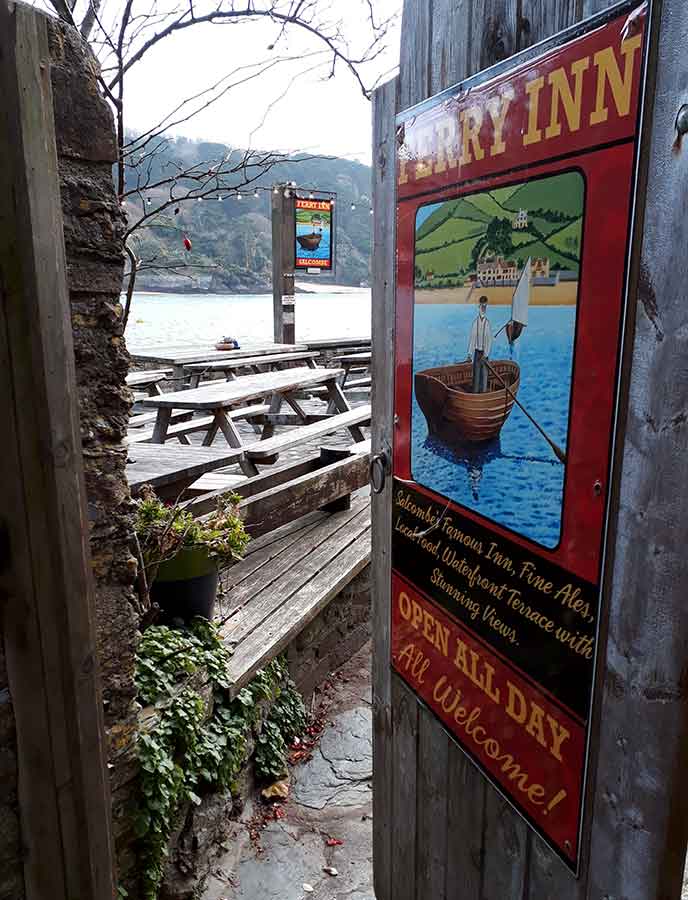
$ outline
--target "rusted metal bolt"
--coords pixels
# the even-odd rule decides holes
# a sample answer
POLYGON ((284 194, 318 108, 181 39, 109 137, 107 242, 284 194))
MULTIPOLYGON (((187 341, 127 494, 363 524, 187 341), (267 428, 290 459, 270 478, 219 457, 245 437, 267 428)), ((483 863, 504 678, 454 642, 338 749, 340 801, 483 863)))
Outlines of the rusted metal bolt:
POLYGON ((677 114, 675 124, 676 131, 682 136, 688 134, 688 104, 682 105, 677 114))

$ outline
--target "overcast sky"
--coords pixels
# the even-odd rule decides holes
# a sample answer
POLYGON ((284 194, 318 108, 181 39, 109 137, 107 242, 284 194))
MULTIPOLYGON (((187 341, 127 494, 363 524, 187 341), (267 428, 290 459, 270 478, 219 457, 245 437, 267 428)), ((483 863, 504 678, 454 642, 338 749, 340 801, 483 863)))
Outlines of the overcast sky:
MULTIPOLYGON (((370 129, 371 105, 350 73, 341 65, 332 79, 322 80, 329 71, 329 57, 306 56, 321 47, 316 40, 294 30, 281 40, 276 51, 267 49, 277 36, 276 26, 262 20, 240 25, 198 25, 161 42, 127 75, 126 126, 139 131, 151 127, 153 114, 160 118, 185 98, 203 90, 238 67, 254 65, 278 57, 298 57, 293 61, 279 64, 270 71, 227 93, 220 101, 187 123, 172 127, 174 134, 219 141, 236 147, 300 150, 344 156, 370 162, 370 129), (291 79, 301 71, 302 75, 289 87, 291 79)), ((344 16, 347 39, 358 49, 370 39, 370 29, 358 0, 333 0, 331 5, 337 17, 344 16)), ((386 53, 361 71, 367 84, 391 76, 398 61, 399 21, 390 31, 386 53)), ((402 0, 373 0, 376 17, 382 18, 400 10, 402 0)))

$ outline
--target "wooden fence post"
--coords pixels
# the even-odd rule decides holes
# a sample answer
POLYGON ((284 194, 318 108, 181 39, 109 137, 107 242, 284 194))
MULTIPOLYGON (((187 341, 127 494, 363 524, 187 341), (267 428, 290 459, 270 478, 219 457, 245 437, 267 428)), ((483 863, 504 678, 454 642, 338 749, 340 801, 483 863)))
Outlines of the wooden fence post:
POLYGON ((293 195, 288 185, 280 185, 273 187, 272 200, 272 251, 273 273, 273 306, 274 340, 278 343, 295 343, 294 259, 294 235, 295 231, 293 195))
MULTIPOLYGON (((688 721, 684 704, 688 621, 684 610, 688 581, 685 545, 688 517, 682 487, 688 480, 688 429, 686 409, 688 310, 684 301, 688 265, 683 249, 688 241, 688 140, 674 144, 676 112, 688 102, 682 41, 688 30, 688 6, 681 0, 662 0, 653 4, 644 134, 641 147, 639 202, 629 286, 629 317, 612 501, 610 543, 604 582, 609 625, 596 686, 598 714, 594 722, 588 821, 581 875, 576 879, 479 773, 389 667, 391 485, 373 501, 374 631, 375 891, 380 900, 676 900, 680 894, 688 827, 688 799, 684 774, 688 761, 688 721)), ((392 373, 387 360, 394 333, 394 114, 612 4, 606 0, 435 0, 431 3, 405 0, 400 77, 375 91, 373 145, 375 230, 373 282, 373 453, 385 448, 393 431, 392 373)))
POLYGON ((0 521, 9 543, 9 559, 0 576, 5 651, 15 720, 19 766, 19 801, 27 900, 114 897, 114 878, 106 752, 93 620, 93 590, 88 547, 88 516, 84 485, 70 313, 66 279, 46 23, 43 15, 28 7, 0 2, 0 235, 0 368, 0 411, 5 435, 0 480, 0 521))

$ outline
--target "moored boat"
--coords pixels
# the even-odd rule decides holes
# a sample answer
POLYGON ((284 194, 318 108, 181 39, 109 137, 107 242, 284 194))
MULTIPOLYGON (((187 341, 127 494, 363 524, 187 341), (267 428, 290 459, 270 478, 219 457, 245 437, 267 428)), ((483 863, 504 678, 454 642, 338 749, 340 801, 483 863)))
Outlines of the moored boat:
POLYGON ((466 442, 478 442, 487 441, 497 436, 511 412, 520 382, 520 369, 517 363, 511 360, 490 361, 490 366, 496 375, 489 371, 487 391, 480 393, 472 393, 472 362, 467 362, 423 370, 415 374, 415 392, 418 403, 426 419, 430 434, 438 436, 447 441, 466 442), (504 385, 497 376, 503 379, 504 385))
POLYGON ((303 235, 297 235, 297 240, 302 249, 312 251, 318 248, 322 239, 322 234, 313 232, 314 233, 303 235))

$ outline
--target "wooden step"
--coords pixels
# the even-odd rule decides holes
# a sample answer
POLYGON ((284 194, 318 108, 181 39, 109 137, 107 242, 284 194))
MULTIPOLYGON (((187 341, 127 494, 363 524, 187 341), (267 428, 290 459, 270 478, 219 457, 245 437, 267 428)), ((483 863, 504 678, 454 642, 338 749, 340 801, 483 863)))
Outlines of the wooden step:
POLYGON ((287 538, 250 556, 227 571, 233 585, 224 598, 227 620, 222 628, 223 641, 234 649, 228 668, 231 697, 247 684, 259 669, 279 654, 370 561, 370 501, 355 501, 350 509, 310 523, 308 529, 296 532, 292 543, 287 538))
POLYGON ((307 442, 322 435, 326 435, 343 428, 351 428, 370 421, 371 411, 370 405, 365 405, 346 412, 333 415, 325 420, 295 428, 290 431, 251 445, 246 448, 246 457, 254 461, 259 461, 273 456, 283 451, 307 442))

